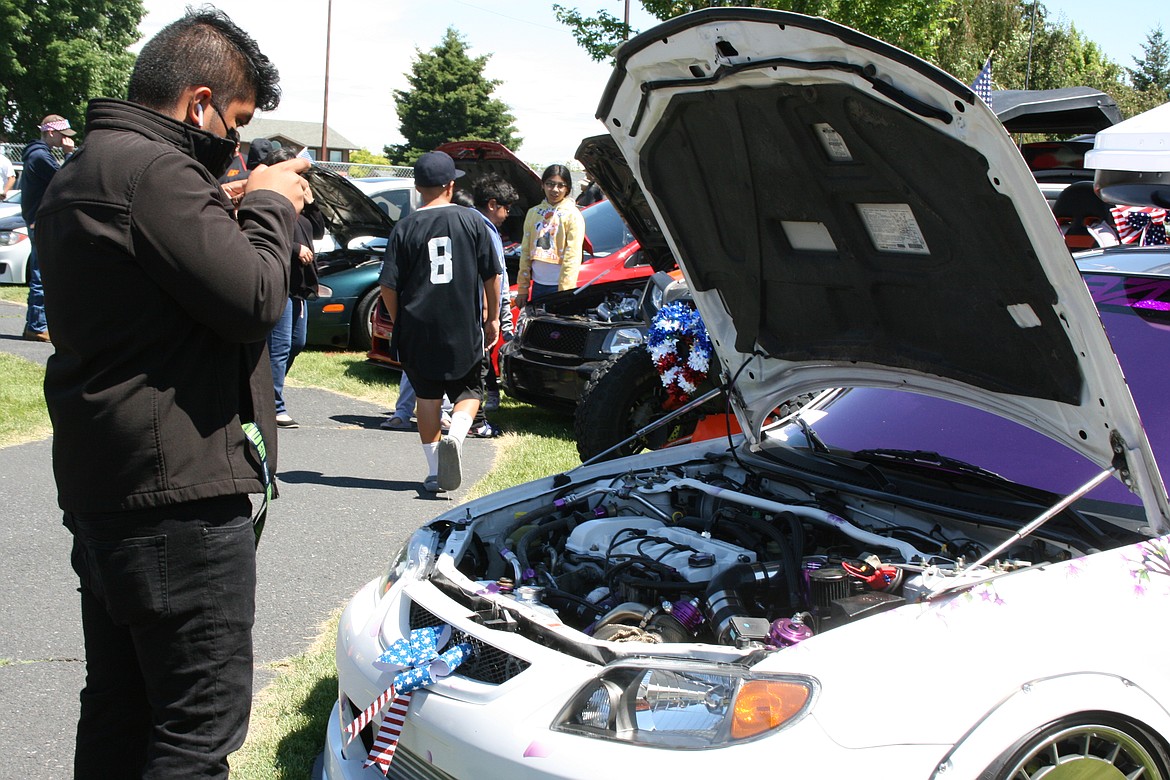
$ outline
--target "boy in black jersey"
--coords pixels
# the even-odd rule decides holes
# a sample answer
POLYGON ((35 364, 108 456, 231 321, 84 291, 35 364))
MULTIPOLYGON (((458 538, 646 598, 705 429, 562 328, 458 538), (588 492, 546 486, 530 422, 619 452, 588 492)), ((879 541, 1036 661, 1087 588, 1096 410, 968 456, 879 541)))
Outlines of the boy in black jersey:
POLYGON ((428 491, 453 490, 461 484, 461 446, 479 406, 482 393, 480 367, 485 347, 493 345, 499 334, 499 266, 489 230, 480 215, 451 203, 455 179, 462 175, 448 154, 428 151, 415 164, 415 183, 425 205, 399 222, 391 234, 380 279, 382 297, 393 324, 392 349, 397 350, 402 366, 418 396, 417 411, 419 434, 429 470, 423 486, 428 491), (449 434, 441 436, 440 409, 444 392, 454 404, 449 434), (487 297, 485 314, 480 290, 487 297))

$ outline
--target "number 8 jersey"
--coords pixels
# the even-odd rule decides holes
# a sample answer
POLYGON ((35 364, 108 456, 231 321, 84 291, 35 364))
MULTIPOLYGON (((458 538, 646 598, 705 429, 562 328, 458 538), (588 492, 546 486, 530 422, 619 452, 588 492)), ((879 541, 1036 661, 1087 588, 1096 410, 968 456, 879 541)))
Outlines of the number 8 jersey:
POLYGON ((470 209, 450 203, 421 208, 400 221, 391 232, 379 283, 398 292, 398 316, 394 323, 392 349, 396 349, 402 364, 407 371, 432 380, 461 379, 472 370, 483 355, 482 285, 501 273, 489 230, 481 216, 470 209))

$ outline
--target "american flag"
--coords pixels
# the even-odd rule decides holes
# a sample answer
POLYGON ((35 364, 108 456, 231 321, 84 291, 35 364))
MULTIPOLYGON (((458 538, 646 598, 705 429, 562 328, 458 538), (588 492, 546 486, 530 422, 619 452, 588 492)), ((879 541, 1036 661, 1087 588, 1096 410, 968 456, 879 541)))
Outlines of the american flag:
POLYGON ((989 108, 992 108, 992 56, 989 55, 984 65, 971 85, 971 88, 977 96, 981 98, 989 108))

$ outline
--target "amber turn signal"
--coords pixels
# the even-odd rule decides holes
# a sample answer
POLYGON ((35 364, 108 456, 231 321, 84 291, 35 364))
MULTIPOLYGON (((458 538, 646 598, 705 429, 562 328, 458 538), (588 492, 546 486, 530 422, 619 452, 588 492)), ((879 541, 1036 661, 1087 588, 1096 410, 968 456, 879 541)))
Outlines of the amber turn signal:
POLYGON ((731 735, 734 740, 753 737, 778 727, 800 712, 810 697, 810 688, 799 683, 775 680, 748 680, 743 683, 735 702, 731 727, 731 735))

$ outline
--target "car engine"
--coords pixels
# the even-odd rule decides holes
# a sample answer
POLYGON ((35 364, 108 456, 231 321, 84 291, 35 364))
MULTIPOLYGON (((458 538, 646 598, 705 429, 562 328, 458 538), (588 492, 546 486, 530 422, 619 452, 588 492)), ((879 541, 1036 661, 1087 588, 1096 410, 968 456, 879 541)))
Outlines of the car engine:
POLYGON ((596 321, 609 323, 639 321, 643 319, 640 297, 634 294, 624 293, 611 293, 593 309, 589 310, 588 316, 596 321))
MULTIPOLYGON (((461 600, 485 615, 514 599, 597 641, 706 642, 745 648, 787 647, 814 635, 908 603, 932 599, 952 589, 1024 567, 1082 555, 1103 540, 1081 538, 1066 524, 1054 524, 1041 534, 1019 540, 986 564, 969 566, 1020 528, 1019 520, 993 516, 960 518, 894 498, 881 499, 770 478, 732 463, 632 472, 565 493, 546 505, 515 507, 478 518, 469 527, 456 565, 474 584, 462 589, 461 600)), ((516 630, 541 635, 539 621, 504 621, 516 630)))

